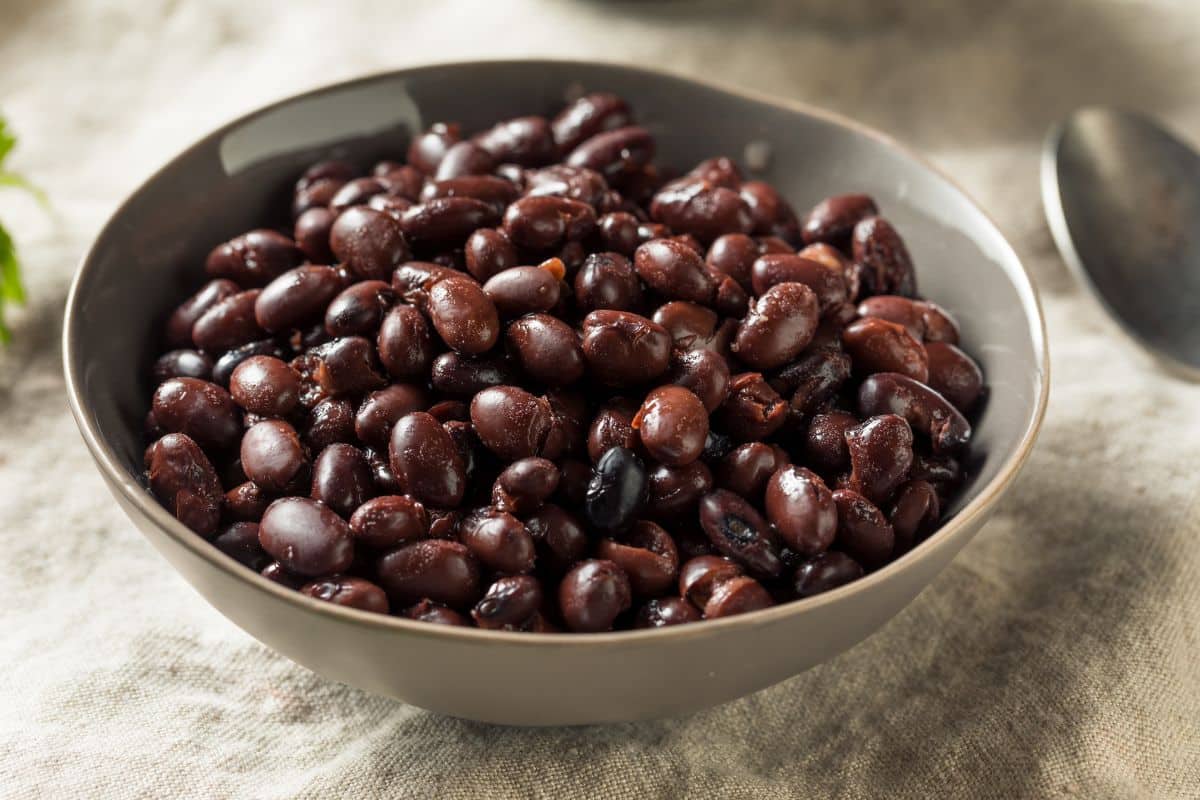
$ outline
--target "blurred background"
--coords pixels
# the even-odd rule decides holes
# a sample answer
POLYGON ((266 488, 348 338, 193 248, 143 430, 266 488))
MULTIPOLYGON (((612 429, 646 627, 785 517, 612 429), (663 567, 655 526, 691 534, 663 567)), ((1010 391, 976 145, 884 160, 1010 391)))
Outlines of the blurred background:
MULTIPOLYGON (((148 546, 111 502, 66 410, 58 343, 66 288, 82 251, 120 200, 170 157, 217 125, 293 92, 375 71, 435 61, 513 57, 597 59, 648 65, 829 108, 884 130, 934 159, 993 214, 1034 275, 1046 306, 1054 371, 1051 411, 1034 457, 996 519, 925 594, 886 629, 848 654, 778 688, 686 720, 592 731, 584 776, 619 774, 629 763, 647 763, 680 786, 712 787, 717 772, 759 789, 869 787, 885 780, 899 796, 925 796, 932 782, 978 797, 971 770, 1001 769, 1024 778, 1004 796, 1063 794, 1180 796, 1200 761, 1196 741, 1160 734, 1200 715, 1194 619, 1179 600, 1170 638, 1148 640, 1136 613, 1158 614, 1136 585, 1181 586, 1195 604, 1194 564, 1181 566, 1183 530, 1196 516, 1194 454, 1196 387, 1168 381, 1122 339, 1066 272, 1044 223, 1038 187, 1039 148, 1047 126, 1081 104, 1107 104, 1149 111, 1183 134, 1200 130, 1200 4, 1192 0, 811 0, 613 2, 554 0, 302 3, 297 0, 0 0, 0 110, 21 141, 7 163, 48 193, 52 215, 20 192, 0 192, 0 217, 20 248, 30 303, 8 314, 15 341, 0 351, 0 538, 11 559, 0 559, 0 577, 15 598, 0 614, 25 621, 0 637, 0 664, 12 664, 11 687, 37 675, 49 689, 39 693, 8 691, 0 702, 0 752, 34 718, 47 723, 19 752, 64 794, 103 760, 103 740, 75 741, 81 717, 98 732, 123 729, 154 774, 160 757, 194 758, 205 746, 191 736, 193 721, 216 726, 240 755, 227 770, 273 769, 272 789, 285 797, 357 765, 331 763, 317 750, 351 736, 367 751, 369 775, 456 774, 484 779, 499 763, 514 781, 562 768, 572 749, 546 732, 514 731, 497 741, 481 726, 443 719, 327 683, 269 653, 199 600, 148 546), (129 640, 97 636, 86 623, 99 604, 126 608, 129 640), (877 685, 870 664, 904 652, 925 679, 877 685), (414 766, 388 743, 405 734, 423 737, 440 761, 414 766), (980 726, 990 716, 1012 721, 1022 740, 1013 747, 980 726), (256 720, 296 731, 300 738, 268 741, 245 728, 256 720), (1119 648, 1144 668, 1087 669, 1119 648), (79 594, 44 591, 41 577, 52 572, 83 587, 79 594), (180 686, 144 692, 142 678, 172 669, 180 686), (229 673, 214 673, 204 651, 217 646, 228 652, 229 673), (56 649, 68 631, 89 661, 79 664, 56 649), (1138 536, 1144 560, 1127 557, 1129 537, 1138 536), (97 700, 117 688, 130 703, 97 700), (866 727, 879 733, 865 742, 849 732, 866 727), (1137 470, 1092 469, 1125 461, 1137 470), (1140 435, 1106 436, 1122 425, 1140 435), (62 622, 43 630, 34 619, 62 622)), ((186 774, 203 783, 211 765, 198 758, 186 774)), ((108 763, 105 778, 118 788, 125 774, 108 763)))

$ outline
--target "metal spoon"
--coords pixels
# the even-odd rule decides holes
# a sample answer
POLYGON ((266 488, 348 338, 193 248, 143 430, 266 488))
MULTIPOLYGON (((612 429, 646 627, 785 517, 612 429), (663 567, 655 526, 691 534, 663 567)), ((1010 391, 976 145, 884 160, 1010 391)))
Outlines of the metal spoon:
POLYGON ((1044 206, 1053 236, 1065 261, 1131 338, 1187 378, 1200 381, 1200 154, 1145 116, 1113 109, 1087 108, 1077 111, 1049 132, 1043 152, 1041 180, 1044 206))

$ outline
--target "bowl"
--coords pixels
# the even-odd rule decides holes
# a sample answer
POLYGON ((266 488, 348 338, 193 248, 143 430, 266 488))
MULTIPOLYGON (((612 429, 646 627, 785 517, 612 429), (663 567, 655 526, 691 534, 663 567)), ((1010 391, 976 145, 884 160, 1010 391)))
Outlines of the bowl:
POLYGON ((174 568, 231 621, 278 652, 328 678, 442 713, 496 724, 546 725, 618 722, 683 714, 761 690, 832 657, 863 640, 913 600, 980 529, 1030 453, 1044 413, 1049 380, 1044 325, 1034 287, 1014 251, 984 212, 939 171, 884 135, 824 111, 649 70, 598 63, 523 60, 436 65, 385 73, 308 92, 253 112, 207 135, 152 176, 119 207, 83 258, 69 294, 64 331, 64 359, 70 406, 98 467, 121 507, 174 568), (762 174, 803 210, 830 193, 869 191, 908 240, 923 292, 960 319, 964 347, 982 361, 991 398, 977 420, 970 479, 949 510, 953 517, 932 537, 898 560, 850 585, 804 600, 738 616, 673 628, 596 634, 521 634, 446 627, 353 610, 303 596, 248 570, 184 527, 157 503, 142 483, 143 421, 151 391, 148 376, 164 315, 203 281, 203 257, 212 246, 260 223, 287 202, 291 184, 306 165, 322 157, 343 156, 365 161, 401 153, 409 136, 436 120, 458 120, 468 131, 520 113, 550 113, 577 87, 615 91, 631 100, 640 122, 658 134, 659 162, 682 169, 715 154, 741 158, 748 145, 770 160, 762 174))

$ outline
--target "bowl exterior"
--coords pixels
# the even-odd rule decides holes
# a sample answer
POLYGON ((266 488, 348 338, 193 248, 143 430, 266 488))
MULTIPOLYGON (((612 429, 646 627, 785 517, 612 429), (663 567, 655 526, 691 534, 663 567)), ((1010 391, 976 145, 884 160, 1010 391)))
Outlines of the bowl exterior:
POLYGON ((227 126, 199 142, 151 178, 118 210, 84 260, 68 301, 64 354, 71 407, 114 497, 157 549, 217 609, 269 647, 329 678, 446 714, 496 723, 527 725, 585 724, 661 717, 694 711, 769 686, 834 656, 871 634, 912 600, 976 533, 1030 451, 1046 406, 1047 366, 1042 318, 1033 287, 1011 248, 988 218, 953 183, 884 137, 816 110, 782 105, 668 75, 625 67, 567 62, 498 62, 418 68, 350 82, 284 101, 227 126), (214 244, 253 226, 286 201, 288 186, 308 162, 332 155, 367 160, 401 152, 409 134, 438 119, 458 119, 469 130, 514 113, 547 113, 577 84, 626 94, 659 139, 661 157, 678 169, 719 152, 740 156, 745 146, 767 141, 773 156, 763 178, 775 182, 800 210, 829 193, 870 191, 910 242, 924 292, 961 317, 965 347, 981 359, 994 395, 976 420, 978 456, 969 466, 971 479, 950 510, 956 514, 933 538, 875 574, 819 597, 738 617, 664 630, 592 635, 521 635, 447 628, 349 610, 306 598, 252 573, 195 536, 161 509, 141 483, 142 423, 151 389, 146 380, 162 315, 201 282, 203 254, 214 244), (706 110, 701 136, 696 109, 706 110))

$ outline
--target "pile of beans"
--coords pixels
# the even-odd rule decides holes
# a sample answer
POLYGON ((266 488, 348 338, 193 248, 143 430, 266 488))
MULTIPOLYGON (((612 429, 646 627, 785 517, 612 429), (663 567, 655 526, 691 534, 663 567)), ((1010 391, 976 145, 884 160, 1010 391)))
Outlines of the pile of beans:
POLYGON ((381 161, 364 174, 354 164, 332 159, 310 167, 295 184, 290 232, 256 228, 216 247, 204 262, 208 281, 165 322, 166 352, 156 361, 145 464, 152 493, 183 523, 252 570, 322 601, 434 623, 531 632, 667 626, 741 613, 831 590, 885 565, 931 534, 958 483, 983 380, 978 364, 957 347, 958 326, 945 310, 918 297, 915 269, 901 237, 866 194, 830 196, 801 218, 770 184, 746 178, 730 158, 711 158, 678 177, 654 166, 655 140, 616 95, 596 92, 572 102, 553 119, 526 115, 467 137, 456 123, 437 124, 411 141, 405 162, 381 161))

